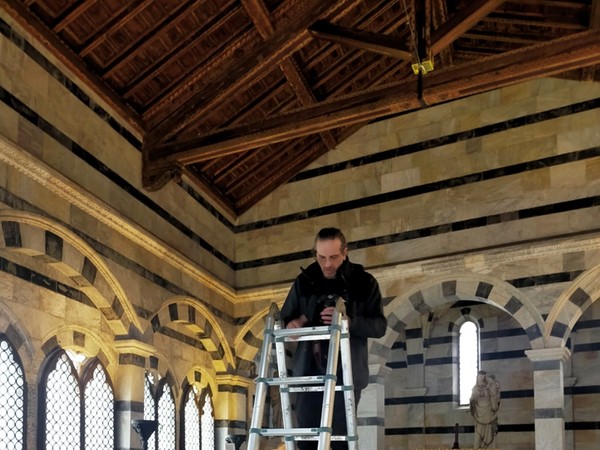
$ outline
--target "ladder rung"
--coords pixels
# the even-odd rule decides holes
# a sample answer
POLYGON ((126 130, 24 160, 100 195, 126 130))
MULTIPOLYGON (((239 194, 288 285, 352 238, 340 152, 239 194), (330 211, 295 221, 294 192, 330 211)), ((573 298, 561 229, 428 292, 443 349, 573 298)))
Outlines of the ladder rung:
MULTIPOLYGON (((325 387, 324 384, 326 379, 326 375, 319 375, 315 376, 285 377, 278 378, 276 377, 262 378, 258 378, 254 381, 257 383, 263 382, 270 386, 292 386, 292 387, 287 388, 288 392, 319 392, 323 391, 325 387)), ((354 389, 354 385, 335 384, 335 391, 341 391, 354 389)))
MULTIPOLYGON (((290 429, 284 428, 260 428, 262 429, 252 430, 251 431, 259 434, 264 437, 294 437, 294 440, 304 440, 308 441, 313 440, 318 440, 319 436, 319 428, 294 428, 290 429)), ((336 441, 348 441, 357 440, 356 436, 331 435, 329 440, 336 441)))
POLYGON ((331 326, 319 326, 317 327, 305 327, 273 330, 272 333, 275 338, 281 338, 287 341, 316 340, 327 340, 331 338, 331 326))
POLYGON ((319 428, 294 428, 290 429, 286 428, 262 428, 255 430, 250 430, 250 432, 256 432, 263 436, 267 437, 288 436, 301 436, 305 437, 318 436, 319 432, 319 428))
POLYGON ((310 376, 288 377, 280 377, 258 378, 257 377, 256 382, 264 382, 270 385, 276 386, 287 385, 296 385, 307 384, 311 385, 318 384, 324 384, 325 380, 325 375, 318 375, 316 376, 310 376))
MULTIPOLYGON (((292 387, 288 388, 288 392, 323 392, 325 388, 324 386, 301 386, 299 387, 292 387)), ((341 391, 345 390, 343 386, 336 385, 334 390, 337 391, 341 391)), ((352 388, 352 386, 349 387, 352 388)))

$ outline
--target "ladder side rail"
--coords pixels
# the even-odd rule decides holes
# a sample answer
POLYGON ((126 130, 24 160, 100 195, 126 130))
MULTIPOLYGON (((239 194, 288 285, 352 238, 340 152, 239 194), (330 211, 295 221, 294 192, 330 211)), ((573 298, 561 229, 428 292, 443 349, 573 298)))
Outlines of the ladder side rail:
POLYGON ((344 395, 347 431, 348 450, 358 450, 358 436, 357 431, 356 408, 351 360, 349 327, 347 318, 342 319, 342 327, 340 345, 343 379, 343 385, 342 387, 344 395))
POLYGON ((337 371, 341 329, 342 312, 338 304, 332 318, 332 322, 330 326, 331 334, 328 353, 323 396, 323 402, 321 414, 321 420, 319 432, 319 439, 318 450, 329 450, 332 433, 332 423, 334 406, 337 371))
MULTIPOLYGON (((279 390, 283 427, 284 429, 289 430, 293 429, 292 407, 290 397, 289 384, 280 383, 279 386, 279 390)), ((275 342, 277 365, 277 378, 287 378, 287 367, 285 351, 285 339, 276 337, 275 342)), ((286 450, 294 450, 295 446, 293 439, 288 439, 287 434, 285 437, 285 442, 286 450)), ((277 321, 275 327, 274 336, 278 336, 277 331, 282 330, 282 325, 281 321, 277 321)))
POLYGON ((256 381, 256 390, 249 433, 247 450, 259 450, 260 430, 262 426, 266 396, 268 387, 267 378, 269 374, 269 367, 274 338, 273 333, 275 321, 275 317, 277 314, 276 305, 272 305, 271 310, 267 318, 263 338, 263 343, 261 351, 258 374, 256 381))

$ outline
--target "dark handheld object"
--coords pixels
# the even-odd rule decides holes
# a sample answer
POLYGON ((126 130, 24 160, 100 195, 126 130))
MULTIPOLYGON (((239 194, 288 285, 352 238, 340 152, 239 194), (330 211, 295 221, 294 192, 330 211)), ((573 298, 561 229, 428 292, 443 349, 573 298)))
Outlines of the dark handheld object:
POLYGON ((335 308, 337 301, 340 297, 334 294, 328 294, 326 295, 322 295, 316 298, 316 301, 313 302, 309 311, 307 311, 307 317, 312 325, 321 324, 320 314, 325 308, 333 306, 335 308))

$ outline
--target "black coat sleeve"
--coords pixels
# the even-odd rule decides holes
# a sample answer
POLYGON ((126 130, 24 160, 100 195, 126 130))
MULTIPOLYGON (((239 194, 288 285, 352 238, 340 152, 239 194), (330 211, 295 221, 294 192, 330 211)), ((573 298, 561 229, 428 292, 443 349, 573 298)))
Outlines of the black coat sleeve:
POLYGON ((347 305, 347 314, 350 318, 349 328, 350 334, 357 337, 372 338, 377 338, 381 337, 385 334, 387 327, 387 320, 384 315, 383 310, 382 298, 379 286, 374 277, 367 272, 363 272, 357 281, 352 283, 353 286, 349 289, 349 301, 347 305))

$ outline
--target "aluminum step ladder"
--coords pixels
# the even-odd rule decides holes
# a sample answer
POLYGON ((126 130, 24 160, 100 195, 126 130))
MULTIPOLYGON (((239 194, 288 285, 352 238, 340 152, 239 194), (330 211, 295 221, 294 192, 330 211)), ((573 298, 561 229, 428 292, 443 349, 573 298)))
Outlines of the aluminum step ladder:
POLYGON ((348 450, 358 450, 358 441, 355 408, 354 388, 352 374, 348 322, 345 316, 344 299, 338 298, 331 325, 288 329, 283 328, 279 310, 276 304, 272 304, 266 322, 257 378, 255 400, 253 407, 247 449, 259 450, 260 437, 283 437, 286 450, 294 450, 296 441, 310 440, 318 442, 318 450, 329 450, 331 441, 348 441, 348 450), (287 377, 285 342, 313 341, 324 340, 330 341, 325 374, 316 376, 287 377), (323 402, 319 427, 311 428, 294 428, 293 423, 290 393, 317 392, 323 392, 323 402), (267 392, 270 386, 278 386, 280 394, 283 428, 263 428, 263 421, 267 392), (347 436, 332 435, 332 422, 335 391, 342 391, 345 405, 347 432, 347 436), (277 367, 275 376, 270 376, 273 344, 275 344, 277 367), (341 356, 343 385, 337 385, 338 352, 341 356))

